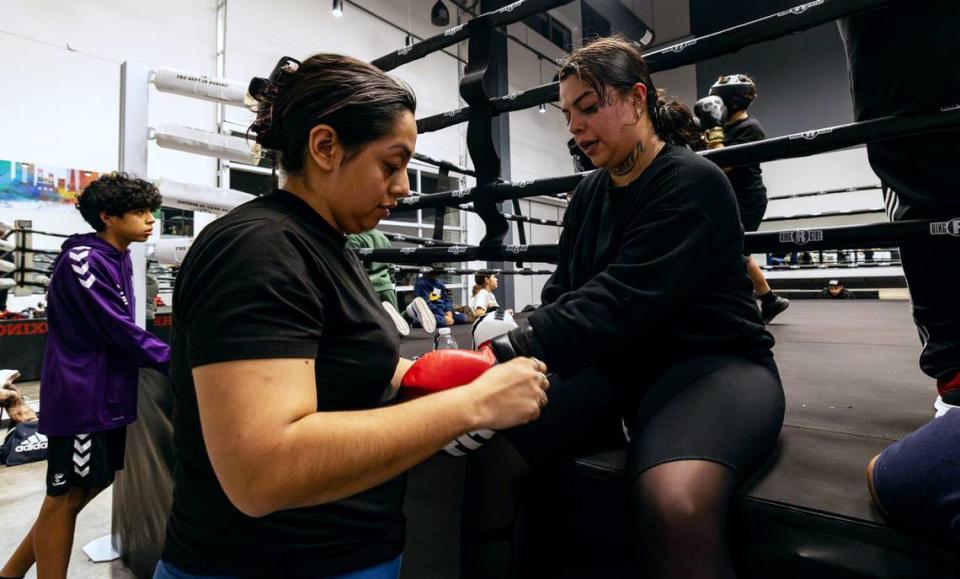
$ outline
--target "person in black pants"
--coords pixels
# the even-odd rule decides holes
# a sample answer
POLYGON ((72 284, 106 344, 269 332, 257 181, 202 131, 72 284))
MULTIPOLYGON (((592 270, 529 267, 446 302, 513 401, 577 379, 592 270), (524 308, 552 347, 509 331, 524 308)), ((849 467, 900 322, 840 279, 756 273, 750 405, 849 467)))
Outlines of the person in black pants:
POLYGON ((645 577, 726 578, 734 576, 726 544, 726 512, 736 484, 765 460, 777 440, 784 413, 783 391, 771 350, 774 338, 766 331, 744 272, 743 233, 732 188, 721 170, 689 149, 682 128, 690 124, 689 110, 664 101, 653 84, 639 46, 620 37, 603 38, 573 52, 560 67, 560 102, 577 145, 598 169, 579 184, 564 217, 557 268, 542 291, 543 306, 530 314, 529 323, 491 342, 501 360, 505 349, 544 360, 555 373, 548 403, 537 421, 496 435, 468 459, 463 518, 462 572, 465 577, 491 579, 509 576, 512 525, 520 489, 534 470, 558 458, 610 444, 624 444, 621 418, 630 434, 626 479, 639 531, 638 565, 648 568, 645 577))
MULTIPOLYGON (((756 85, 752 78, 742 73, 720 77, 712 86, 707 97, 697 102, 695 108, 707 148, 715 149, 758 141, 765 139, 765 132, 759 121, 748 114, 747 109, 757 96, 756 85), (724 106, 711 106, 718 97, 724 106)), ((757 231, 761 224, 768 204, 767 191, 762 179, 762 171, 758 162, 745 165, 723 168, 736 194, 741 221, 746 232, 757 231)), ((772 291, 762 271, 751 255, 747 257, 747 272, 753 284, 754 292, 760 300, 763 319, 767 324, 789 307, 789 301, 772 291)))
MULTIPOLYGON (((905 242, 900 245, 901 260, 911 294, 913 313, 923 347, 920 357, 920 369, 937 381, 939 397, 936 404, 940 417, 886 449, 867 466, 871 490, 881 509, 895 520, 918 531, 960 538, 960 504, 956 499, 960 477, 960 408, 960 347, 960 267, 960 238, 946 235, 942 238, 905 242)), ((861 121, 887 116, 931 114, 960 105, 960 69, 955 60, 960 51, 960 5, 954 0, 933 0, 925 3, 907 2, 840 20, 839 25, 848 61, 855 118, 861 121)), ((946 223, 960 218, 960 191, 955 165, 960 154, 960 132, 956 129, 866 144, 869 161, 882 184, 888 216, 893 221, 921 219, 946 223)))

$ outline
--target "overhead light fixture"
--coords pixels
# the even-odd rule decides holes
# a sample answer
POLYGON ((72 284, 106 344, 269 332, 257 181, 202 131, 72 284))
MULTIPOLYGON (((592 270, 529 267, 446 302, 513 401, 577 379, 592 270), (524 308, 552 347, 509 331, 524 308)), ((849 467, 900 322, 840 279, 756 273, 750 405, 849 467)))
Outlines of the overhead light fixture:
POLYGON ((450 19, 450 15, 449 11, 442 1, 443 0, 438 0, 433 6, 431 10, 431 20, 432 24, 439 27, 443 27, 449 25, 450 19))
POLYGON ((334 17, 338 18, 342 17, 343 13, 343 0, 333 0, 332 8, 332 12, 334 17))
MULTIPOLYGON (((538 82, 542 83, 542 68, 543 58, 538 55, 538 65, 539 69, 538 76, 538 82)), ((541 103, 538 108, 538 112, 541 114, 546 114, 546 103, 541 103)))

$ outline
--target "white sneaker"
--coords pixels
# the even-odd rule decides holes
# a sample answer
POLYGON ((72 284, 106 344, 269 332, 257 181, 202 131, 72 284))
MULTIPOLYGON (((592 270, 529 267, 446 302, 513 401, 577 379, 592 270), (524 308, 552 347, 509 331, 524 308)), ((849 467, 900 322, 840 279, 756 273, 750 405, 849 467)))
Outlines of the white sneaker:
POLYGON ((410 332, 410 328, 407 322, 389 301, 383 301, 382 305, 397 328, 398 332, 401 336, 408 336, 410 332))
POLYGON ((936 411, 935 418, 940 417, 947 413, 950 410, 956 408, 960 408, 960 406, 951 405, 944 402, 940 396, 938 396, 934 403, 934 407, 936 411))
POLYGON ((425 332, 432 335, 436 328, 436 319, 425 300, 421 297, 416 297, 407 308, 407 313, 416 318, 420 323, 425 332))

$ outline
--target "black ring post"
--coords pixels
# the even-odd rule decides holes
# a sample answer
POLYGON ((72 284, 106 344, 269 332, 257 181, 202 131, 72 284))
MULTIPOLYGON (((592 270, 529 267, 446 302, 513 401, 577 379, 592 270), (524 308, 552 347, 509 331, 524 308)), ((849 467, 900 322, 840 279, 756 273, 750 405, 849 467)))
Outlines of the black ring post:
POLYGON ((486 229, 485 235, 480 243, 480 247, 501 246, 510 227, 499 211, 496 198, 492 190, 484 186, 497 182, 500 178, 500 157, 495 147, 491 131, 493 120, 493 111, 484 83, 490 64, 493 35, 491 29, 486 29, 470 37, 468 48, 468 64, 460 86, 460 94, 470 107, 470 114, 467 131, 467 143, 477 177, 477 186, 474 190, 473 200, 476 211, 484 222, 486 229))

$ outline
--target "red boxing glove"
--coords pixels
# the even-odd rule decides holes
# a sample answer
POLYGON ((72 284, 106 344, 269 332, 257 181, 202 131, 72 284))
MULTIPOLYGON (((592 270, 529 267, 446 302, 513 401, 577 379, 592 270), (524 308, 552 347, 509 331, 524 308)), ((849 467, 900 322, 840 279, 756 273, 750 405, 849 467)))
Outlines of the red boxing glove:
POLYGON ((416 360, 403 377, 401 383, 401 394, 409 399, 464 385, 470 383, 498 362, 490 348, 484 348, 478 351, 457 349, 436 350, 428 353, 416 360))

